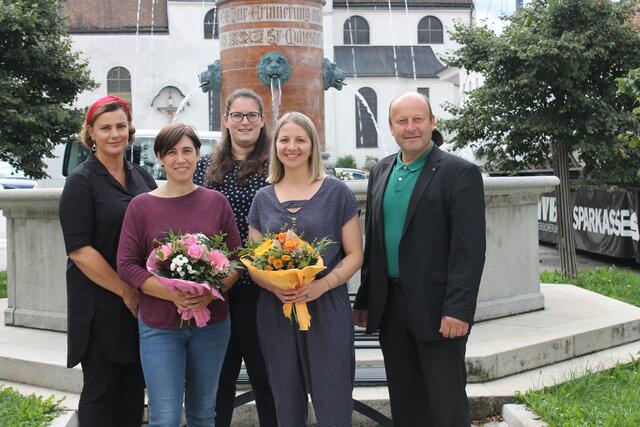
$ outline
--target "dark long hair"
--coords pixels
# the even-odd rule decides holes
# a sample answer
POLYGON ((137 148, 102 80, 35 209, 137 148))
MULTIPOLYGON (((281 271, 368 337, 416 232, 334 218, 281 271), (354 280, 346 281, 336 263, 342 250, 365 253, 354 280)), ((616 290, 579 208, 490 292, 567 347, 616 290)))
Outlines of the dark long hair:
MULTIPOLYGON (((262 126, 253 150, 241 164, 236 177, 235 178, 238 185, 242 186, 247 184, 248 176, 253 173, 257 173, 266 177, 267 173, 267 163, 269 156, 269 138, 266 130, 266 126, 262 126)), ((207 173, 206 184, 223 184, 225 175, 233 168, 234 164, 231 148, 232 145, 230 131, 225 127, 220 143, 216 147, 207 173)), ((261 97, 251 89, 241 88, 231 93, 226 100, 224 114, 229 115, 231 105, 237 98, 249 98, 255 101, 261 114, 265 113, 261 97)))

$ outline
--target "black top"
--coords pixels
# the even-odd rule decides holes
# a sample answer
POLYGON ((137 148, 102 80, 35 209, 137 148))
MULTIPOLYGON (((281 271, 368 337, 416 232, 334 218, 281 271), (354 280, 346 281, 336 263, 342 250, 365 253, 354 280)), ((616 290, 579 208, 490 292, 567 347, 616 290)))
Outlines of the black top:
MULTIPOLYGON (((240 161, 234 161, 234 167, 225 175, 223 184, 219 184, 207 182, 207 175, 212 159, 210 155, 201 158, 197 165, 193 180, 195 184, 216 190, 222 193, 230 202, 243 244, 246 242, 248 235, 248 223, 247 219, 254 196, 259 189, 268 185, 266 177, 255 172, 251 173, 247 178, 246 184, 242 186, 237 183, 236 179, 241 163, 240 161)), ((245 270, 239 280, 229 291, 229 295, 232 299, 239 298, 247 292, 257 295, 259 290, 255 284, 250 279, 245 270)))
MULTIPOLYGON (((60 218, 67 254, 86 246, 91 246, 99 252, 115 271, 116 267, 116 255, 121 227, 125 212, 131 199, 137 195, 157 188, 155 181, 145 170, 137 166, 125 161, 126 188, 123 188, 98 159, 91 153, 86 161, 79 165, 67 179, 60 201, 60 218)), ((78 364, 85 352, 91 330, 100 334, 108 358, 117 362, 128 362, 138 355, 135 349, 137 334, 135 320, 128 311, 120 296, 116 295, 94 283, 69 259, 67 265, 68 354, 68 367, 78 364), (104 317, 104 321, 96 321, 104 317)))

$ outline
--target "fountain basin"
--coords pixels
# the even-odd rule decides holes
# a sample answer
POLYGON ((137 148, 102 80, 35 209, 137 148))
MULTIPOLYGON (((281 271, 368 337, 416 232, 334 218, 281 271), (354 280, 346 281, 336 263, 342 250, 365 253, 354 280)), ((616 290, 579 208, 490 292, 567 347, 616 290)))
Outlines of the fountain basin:
MULTIPOLYGON (((7 221, 8 305, 4 313, 5 324, 58 331, 66 331, 66 256, 58 215, 58 205, 62 189, 35 189, 31 190, 7 190, 0 193, 0 206, 7 221)), ((540 290, 538 270, 537 203, 540 194, 550 191, 560 182, 554 177, 519 177, 515 178, 485 178, 484 182, 487 224, 487 258, 480 288, 476 320, 481 321, 544 308, 544 298, 540 290)), ((362 211, 361 220, 363 225, 367 181, 351 181, 346 184, 352 189, 362 211)), ((356 291, 359 285, 359 273, 349 281, 349 291, 356 291)))

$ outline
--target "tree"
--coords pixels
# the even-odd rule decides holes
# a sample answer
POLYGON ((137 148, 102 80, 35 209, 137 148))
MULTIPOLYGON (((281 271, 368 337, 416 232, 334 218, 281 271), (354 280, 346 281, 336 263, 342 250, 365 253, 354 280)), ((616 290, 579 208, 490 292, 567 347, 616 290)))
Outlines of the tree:
POLYGON ((576 277, 575 254, 571 221, 568 167, 569 153, 577 153, 584 166, 585 177, 591 181, 621 184, 636 183, 640 169, 640 155, 621 134, 639 130, 639 119, 633 113, 633 97, 617 91, 616 78, 625 76, 630 69, 640 66, 640 36, 630 19, 633 5, 616 3, 604 0, 535 0, 506 19, 509 24, 500 36, 483 27, 458 25, 450 36, 462 46, 448 59, 448 65, 462 67, 482 74, 485 79, 484 85, 469 94, 467 102, 461 107, 449 105, 445 108, 454 116, 443 127, 453 133, 452 142, 458 147, 469 145, 477 149, 477 154, 485 158, 489 168, 505 171, 516 171, 524 166, 544 166, 551 159, 562 184, 556 189, 559 210, 558 221, 562 272, 568 277, 576 277))
POLYGON ((59 2, 50 0, 0 0, 0 112, 0 160, 7 161, 33 178, 45 178, 43 156, 52 156, 54 147, 79 130, 84 112, 71 106, 79 92, 97 87, 86 64, 80 61, 78 54, 71 51, 71 41, 66 31, 63 18, 59 14, 59 2))

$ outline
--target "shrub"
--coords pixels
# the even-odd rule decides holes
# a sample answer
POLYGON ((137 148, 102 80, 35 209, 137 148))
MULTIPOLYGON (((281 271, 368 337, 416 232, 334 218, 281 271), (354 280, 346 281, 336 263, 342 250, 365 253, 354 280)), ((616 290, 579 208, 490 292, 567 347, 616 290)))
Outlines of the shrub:
POLYGON ((5 271, 0 271, 0 298, 6 298, 7 296, 7 272, 5 271))
POLYGON ((339 157, 336 162, 335 167, 340 168, 355 168, 357 167, 355 161, 355 160, 352 155, 345 155, 347 156, 339 157))
POLYGON ((13 389, 8 387, 4 387, 0 389, 0 427, 18 426, 33 427, 43 427, 50 424, 62 410, 61 405, 62 399, 56 401, 53 395, 45 399, 34 394, 25 397, 13 389))

